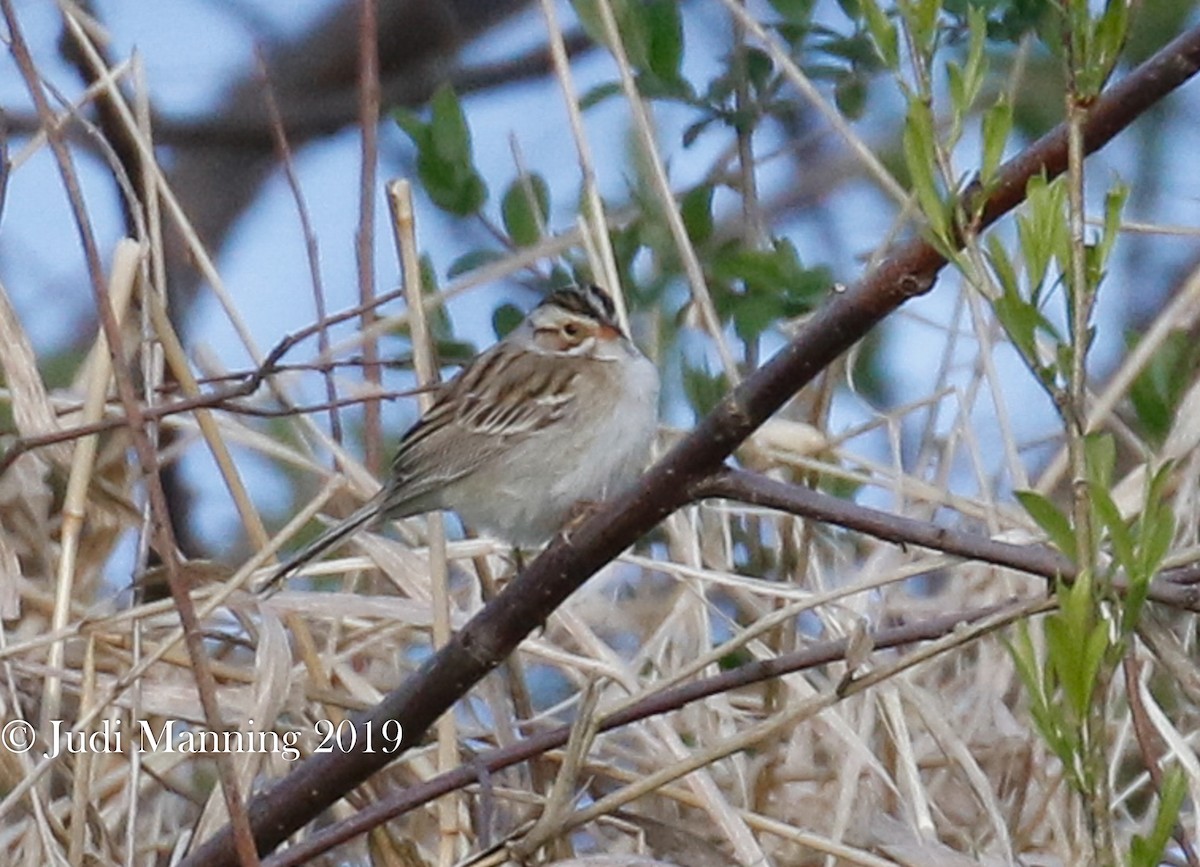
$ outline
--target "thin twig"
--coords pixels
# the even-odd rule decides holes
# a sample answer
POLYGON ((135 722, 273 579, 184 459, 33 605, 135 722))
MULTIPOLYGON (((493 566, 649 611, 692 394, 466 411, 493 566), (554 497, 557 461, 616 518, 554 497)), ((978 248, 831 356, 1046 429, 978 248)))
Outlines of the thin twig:
MULTIPOLYGON (((224 379, 244 379, 242 383, 225 389, 181 399, 168 404, 157 404, 142 408, 142 418, 157 419, 205 408, 219 408, 242 414, 269 417, 323 411, 335 406, 353 405, 367 399, 360 397, 343 398, 334 403, 324 403, 306 407, 288 407, 278 412, 241 406, 231 402, 252 395, 273 375, 290 370, 312 368, 300 365, 282 365, 278 361, 296 345, 319 331, 322 325, 319 321, 282 338, 268 354, 260 366, 251 372, 227 375, 224 379)), ((0 475, 21 455, 37 448, 129 425, 129 419, 123 416, 63 429, 35 437, 26 437, 14 441, 0 459, 0 475)), ((425 390, 420 387, 401 391, 381 392, 374 399, 390 399, 420 394, 425 390)), ((364 307, 360 305, 328 318, 325 323, 339 322, 360 315, 364 307)), ((401 289, 376 298, 375 306, 393 300, 403 294, 401 289)))
MULTIPOLYGON (((380 105, 377 0, 359 0, 359 100, 361 145, 360 196, 359 222, 355 235, 355 248, 360 302, 364 309, 360 318, 361 330, 368 332, 376 317, 373 302, 375 298, 374 237, 377 165, 377 130, 380 105)), ((364 464, 371 473, 377 476, 382 466, 382 431, 379 401, 369 400, 364 405, 364 464)), ((372 337, 363 342, 364 379, 379 388, 382 380, 377 341, 372 337)))
MULTIPOLYGON (((696 483, 692 489, 693 496, 727 499, 778 509, 794 514, 866 533, 874 537, 900 545, 917 545, 968 559, 1019 570, 1051 580, 1061 579, 1069 581, 1077 575, 1077 566, 1065 554, 1043 545, 1019 545, 993 540, 976 533, 968 533, 866 507, 801 486, 784 483, 755 473, 726 469, 696 483)), ((1159 579, 1151 583, 1148 598, 1165 605, 1189 611, 1200 611, 1200 592, 1189 585, 1176 584, 1159 579)), ((1127 583, 1119 577, 1113 585, 1124 593, 1127 583)))
MULTIPOLYGON (((327 359, 330 346, 325 295, 320 268, 319 244, 311 220, 305 197, 299 181, 283 121, 270 79, 267 65, 261 49, 256 49, 256 58, 263 85, 263 93, 276 149, 279 155, 285 178, 292 194, 304 239, 318 328, 317 332, 318 348, 322 357, 327 359)), ((343 438, 336 383, 332 375, 332 365, 326 362, 321 368, 325 385, 329 411, 331 434, 335 442, 342 444, 343 438)))

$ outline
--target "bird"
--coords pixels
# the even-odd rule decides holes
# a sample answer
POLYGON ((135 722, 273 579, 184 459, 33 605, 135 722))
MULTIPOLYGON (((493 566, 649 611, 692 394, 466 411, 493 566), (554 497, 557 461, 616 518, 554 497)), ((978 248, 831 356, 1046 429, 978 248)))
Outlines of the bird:
POLYGON ((264 591, 366 526, 438 510, 453 510, 468 525, 519 548, 535 547, 550 539, 586 507, 621 494, 633 485, 647 462, 656 430, 660 381, 656 366, 636 347, 617 322, 612 297, 596 285, 582 285, 551 291, 507 337, 476 356, 439 389, 431 406, 402 436, 385 483, 372 499, 277 567, 259 587, 264 591))

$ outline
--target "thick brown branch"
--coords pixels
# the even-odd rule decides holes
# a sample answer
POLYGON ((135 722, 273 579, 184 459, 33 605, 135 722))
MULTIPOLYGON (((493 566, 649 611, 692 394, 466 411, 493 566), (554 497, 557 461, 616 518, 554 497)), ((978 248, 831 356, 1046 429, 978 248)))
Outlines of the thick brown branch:
MULTIPOLYGON (((198 147, 223 146, 265 150, 276 144, 277 128, 269 113, 247 113, 229 117, 224 116, 187 119, 152 112, 152 124, 156 143, 169 147, 198 147)), ((548 48, 540 46, 527 52, 494 63, 449 70, 443 79, 460 96, 487 91, 544 77, 552 70, 548 48)), ((279 121, 286 136, 304 141, 336 133, 358 120, 358 110, 353 89, 348 89, 332 98, 290 105, 286 116, 281 113, 279 121)), ((427 80, 401 72, 382 82, 383 111, 399 106, 417 106, 429 98, 430 88, 427 80)), ((9 133, 15 137, 31 137, 42 129, 41 120, 34 113, 17 109, 0 111, 9 133)), ((568 56, 575 57, 593 48, 594 44, 583 31, 565 35, 568 56)), ((66 133, 81 147, 90 148, 95 140, 79 134, 78 126, 68 117, 66 133)))
MULTIPOLYGON (((787 346, 733 392, 627 494, 599 509, 571 533, 570 540, 558 539, 420 669, 358 722, 382 734, 382 722, 395 719, 403 725, 408 746, 419 743, 432 723, 500 662, 584 581, 686 501, 694 482, 715 472, 736 446, 818 373, 906 300, 929 290, 946 260, 930 245, 918 239, 903 246, 851 288, 835 296, 811 318, 787 346)), ((249 806, 259 851, 268 852, 396 756, 360 753, 314 755, 249 806)), ((1084 132, 1089 153, 1101 147, 1149 107, 1188 80, 1200 66, 1200 27, 1179 37, 1097 100, 1084 132)), ((1066 133, 1060 126, 1005 165, 982 212, 979 229, 988 226, 1019 203, 1031 176, 1061 174, 1066 160, 1066 133)), ((191 867, 234 865, 233 836, 225 828, 183 862, 191 867)))

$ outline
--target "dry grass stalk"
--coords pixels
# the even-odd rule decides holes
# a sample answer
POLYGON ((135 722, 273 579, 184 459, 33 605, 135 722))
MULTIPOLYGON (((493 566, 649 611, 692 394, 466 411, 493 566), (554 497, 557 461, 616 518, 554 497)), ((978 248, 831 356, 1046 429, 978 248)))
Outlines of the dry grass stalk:
MULTIPOLYGON (((540 816, 537 843, 575 830, 574 843, 606 854, 562 864, 753 864, 1072 864, 1083 834, 1059 766, 1030 726, 1012 663, 990 622, 915 648, 874 651, 864 627, 916 622, 939 613, 1026 599, 1023 615, 1042 609, 1043 579, 807 524, 795 517, 726 501, 689 507, 664 522, 656 536, 576 594, 520 651, 521 666, 494 674, 441 733, 443 750, 412 749, 332 816, 340 819, 385 793, 428 782, 472 756, 568 722, 584 702, 600 718, 737 661, 774 659, 773 632, 786 628, 799 648, 850 635, 858 655, 717 695, 600 734, 581 726, 566 749, 544 757, 563 771, 555 788, 538 790, 526 765, 476 776, 463 792, 462 809, 438 813, 427 804, 338 853, 346 858, 389 852, 395 863, 430 863, 451 830, 460 851, 488 849, 540 816), (798 550, 797 571, 746 554, 798 550), (522 719, 520 694, 560 697, 522 719)), ((207 564, 188 564, 225 732, 208 729, 176 609, 167 601, 139 601, 99 580, 120 528, 142 531, 139 485, 120 431, 100 436, 95 466, 58 446, 23 455, 0 481, 0 714, 12 733, 39 719, 32 751, 0 750, 0 852, 5 863, 162 863, 186 845, 188 828, 200 839, 229 819, 215 782, 212 746, 229 746, 234 782, 242 794, 288 772, 289 764, 405 678, 444 630, 459 626, 480 604, 481 569, 501 576, 511 569, 506 552, 485 541, 442 542, 413 521, 399 540, 367 535, 354 553, 311 569, 333 592, 285 592, 264 601, 243 590, 254 569, 328 500, 337 484, 327 485, 299 518, 270 542, 232 457, 234 445, 323 480, 330 473, 315 455, 332 453, 364 492, 371 477, 309 420, 296 419, 294 444, 267 435, 251 417, 207 411, 169 421, 186 447, 212 450, 255 554, 234 572, 207 564), (83 498, 59 520, 51 511, 51 475, 74 466, 87 478, 71 488, 83 498), (438 555, 447 558, 446 594, 431 594, 427 576, 438 555), (386 582, 362 592, 354 575, 377 567, 386 582)), ((786 417, 746 448, 757 470, 787 479, 818 472, 863 486, 900 514, 929 518, 951 512, 966 526, 1033 538, 1029 521, 994 495, 977 439, 979 394, 1006 403, 1001 380, 978 364, 963 383, 948 366, 927 397, 840 441, 786 417), (929 413, 949 419, 926 433, 919 471, 905 471, 899 434, 929 413), (945 482, 954 466, 966 466, 981 487, 971 495, 945 482)), ((1158 623, 1140 653, 1137 689, 1152 728, 1188 771, 1194 801, 1200 801, 1200 773, 1193 756, 1200 689, 1188 646, 1192 627, 1158 623), (1161 678, 1191 686, 1177 706, 1160 707, 1151 688, 1161 678)), ((0 287, 0 354, 9 405, 23 437, 116 411, 76 389, 49 390, 41 380, 28 342, 0 287)), ((262 357, 154 163, 149 138, 125 110, 166 217, 180 228, 254 359, 262 357)), ((1117 732, 1113 762, 1123 830, 1139 831, 1150 784, 1139 745, 1129 732, 1117 732)), ((142 268, 147 332, 135 351, 162 351, 184 394, 200 394, 200 385, 142 268)), ((433 305, 575 242, 574 236, 521 252, 423 302, 433 305)), ((1195 514, 1194 457, 1183 463, 1173 493, 1183 514, 1195 514)), ((163 259, 158 225, 139 241, 143 264, 163 259)), ((1095 407, 1111 414, 1131 379, 1123 372, 1095 407)), ((126 67, 117 66, 108 85, 87 91, 126 104, 112 85, 126 67)), ((1175 308, 1165 308, 1153 335, 1177 326, 1175 308)), ((964 340, 965 322, 956 319, 941 334, 964 340)), ((271 386, 285 402, 293 383, 279 376, 271 386)), ((644 115, 635 112, 644 141, 651 141, 644 115)), ((408 316, 373 324, 373 335, 408 316)))

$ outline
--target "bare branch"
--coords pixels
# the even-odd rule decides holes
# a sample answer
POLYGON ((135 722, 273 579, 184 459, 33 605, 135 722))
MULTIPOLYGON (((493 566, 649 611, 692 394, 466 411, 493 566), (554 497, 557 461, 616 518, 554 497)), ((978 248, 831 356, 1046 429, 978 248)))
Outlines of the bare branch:
MULTIPOLYGON (((697 498, 721 498, 780 510, 862 532, 879 539, 902 545, 910 544, 969 559, 1018 570, 1053 580, 1059 578, 1070 581, 1078 574, 1076 564, 1062 553, 1044 545, 1018 545, 990 539, 979 534, 953 530, 938 525, 869 508, 798 485, 792 485, 749 472, 725 469, 693 486, 692 491, 697 498)), ((1147 597, 1160 603, 1187 610, 1200 611, 1200 592, 1193 586, 1171 582, 1160 577, 1151 586, 1147 597)), ((1118 577, 1113 584, 1121 593, 1127 589, 1127 582, 1118 577)))

